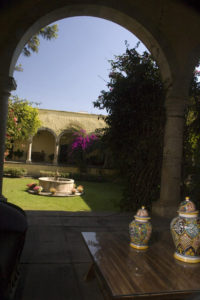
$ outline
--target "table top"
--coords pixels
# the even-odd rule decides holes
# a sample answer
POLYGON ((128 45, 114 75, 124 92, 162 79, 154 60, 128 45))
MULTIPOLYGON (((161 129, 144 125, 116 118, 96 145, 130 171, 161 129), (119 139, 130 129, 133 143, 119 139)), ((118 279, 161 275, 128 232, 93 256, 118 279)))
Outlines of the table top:
POLYGON ((149 247, 146 251, 136 250, 129 246, 130 241, 128 232, 82 232, 83 237, 96 268, 106 284, 109 291, 113 298, 127 298, 131 296, 134 298, 148 296, 161 296, 155 299, 163 299, 167 296, 175 295, 177 299, 182 299, 191 294, 200 294, 200 264, 191 264, 180 262, 173 258, 174 248, 171 236, 169 231, 153 233, 149 247))

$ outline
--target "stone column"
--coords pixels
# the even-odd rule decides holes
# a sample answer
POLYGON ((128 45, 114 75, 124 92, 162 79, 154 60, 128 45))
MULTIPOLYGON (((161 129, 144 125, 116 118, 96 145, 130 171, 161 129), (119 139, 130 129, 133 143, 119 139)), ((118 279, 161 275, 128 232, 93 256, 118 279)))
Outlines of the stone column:
POLYGON ((163 216, 175 216, 178 206, 180 202, 181 174, 182 163, 183 145, 184 120, 184 116, 186 105, 186 98, 174 96, 171 95, 167 97, 165 105, 166 111, 166 122, 164 136, 163 161, 162 165, 161 178, 161 184, 160 199, 153 204, 153 213, 163 216))
POLYGON ((32 159, 31 160, 32 150, 32 140, 33 139, 29 140, 28 144, 28 148, 27 155, 26 163, 31 163, 32 159))
POLYGON ((56 165, 58 164, 58 158, 59 148, 59 144, 57 141, 55 142, 54 155, 53 164, 56 165))
POLYGON ((16 83, 13 77, 9 77, 5 78, 6 77, 0 77, 0 201, 7 201, 5 197, 2 195, 3 175, 4 156, 5 148, 6 127, 7 120, 8 106, 8 99, 10 95, 11 91, 16 89, 16 83))

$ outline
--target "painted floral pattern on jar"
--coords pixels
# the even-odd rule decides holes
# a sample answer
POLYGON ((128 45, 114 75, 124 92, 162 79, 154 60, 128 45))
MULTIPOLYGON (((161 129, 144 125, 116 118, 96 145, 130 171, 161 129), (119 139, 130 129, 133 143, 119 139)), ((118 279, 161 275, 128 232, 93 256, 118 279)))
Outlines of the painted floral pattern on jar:
POLYGON ((174 218, 171 223, 170 226, 171 231, 176 250, 173 256, 178 260, 185 262, 192 263, 196 263, 200 262, 200 220, 198 216, 198 210, 197 212, 194 202, 190 201, 189 197, 185 197, 187 198, 180 204, 178 212, 178 217, 174 218))
POLYGON ((152 230, 152 226, 149 220, 150 220, 150 218, 147 211, 144 206, 142 208, 138 210, 136 215, 134 216, 134 220, 129 224, 130 242, 130 246, 136 249, 140 249, 143 250, 148 248, 148 242, 150 238, 152 230))

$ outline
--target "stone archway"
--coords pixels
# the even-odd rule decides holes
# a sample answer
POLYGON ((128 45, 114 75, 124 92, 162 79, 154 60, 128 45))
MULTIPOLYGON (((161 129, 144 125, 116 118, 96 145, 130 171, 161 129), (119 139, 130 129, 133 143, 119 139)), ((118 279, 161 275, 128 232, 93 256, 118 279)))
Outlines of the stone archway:
POLYGON ((48 128, 43 127, 39 129, 37 133, 32 139, 31 144, 32 142, 31 160, 32 162, 53 163, 55 154, 54 154, 57 137, 55 133, 50 129, 48 128))
POLYGON ((73 133, 73 131, 69 130, 65 130, 59 135, 58 139, 59 147, 58 162, 62 164, 66 164, 69 163, 69 157, 68 157, 70 149, 70 145, 72 141, 73 133))
MULTIPOLYGON (((74 1, 63 0, 51 2, 44 0, 37 0, 37 9, 35 9, 35 0, 22 0, 19 4, 15 4, 14 0, 10 0, 10 6, 6 8, 0 19, 0 28, 4 28, 4 24, 8 29, 8 33, 2 33, 2 38, 0 42, 0 61, 1 65, 0 78, 1 101, 0 110, 0 116, 1 120, 0 129, 0 140, 2 145, 4 143, 7 106, 7 100, 10 90, 14 88, 14 83, 12 77, 15 64, 18 57, 24 45, 32 35, 42 27, 56 20, 72 16, 94 16, 107 19, 116 23, 129 30, 139 38, 146 46, 153 55, 159 65, 163 79, 168 87, 168 92, 165 105, 166 109, 166 121, 161 189, 161 198, 159 202, 159 212, 164 214, 171 210, 177 203, 180 199, 180 185, 183 131, 183 119, 186 102, 188 96, 189 84, 193 69, 199 57, 200 43, 200 39, 198 30, 200 26, 200 21, 199 14, 189 7, 185 5, 183 1, 171 0, 166 2, 161 0, 149 1, 127 1, 97 0, 94 5, 92 0, 84 1, 80 0, 74 1), (11 20, 8 25, 7 19, 11 20)), ((0 192, 2 189, 3 154, 4 150, 3 145, 0 149, 0 192)))

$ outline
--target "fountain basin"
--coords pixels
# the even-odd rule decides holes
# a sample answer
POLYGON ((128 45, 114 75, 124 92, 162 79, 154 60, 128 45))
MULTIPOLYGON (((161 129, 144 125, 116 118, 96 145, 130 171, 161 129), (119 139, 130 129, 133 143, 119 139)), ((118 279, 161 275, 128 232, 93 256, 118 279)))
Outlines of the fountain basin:
POLYGON ((42 186, 43 190, 43 192, 50 192, 51 187, 56 189, 56 193, 57 195, 62 194, 71 194, 72 190, 74 186, 74 180, 72 179, 64 178, 46 177, 41 177, 37 180, 39 180, 39 185, 42 186))

